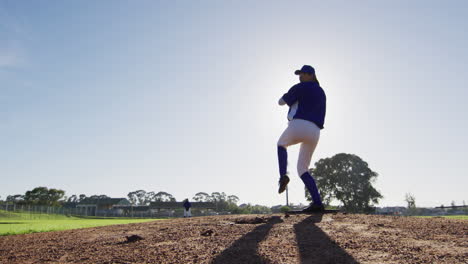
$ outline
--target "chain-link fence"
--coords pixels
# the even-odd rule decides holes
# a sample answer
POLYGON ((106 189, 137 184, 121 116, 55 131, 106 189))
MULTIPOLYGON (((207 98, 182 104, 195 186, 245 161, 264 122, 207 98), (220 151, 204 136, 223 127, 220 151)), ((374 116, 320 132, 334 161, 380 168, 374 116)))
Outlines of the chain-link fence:
POLYGON ((8 204, 0 204, 0 208, 1 212, 0 213, 2 217, 11 218, 31 219, 54 218, 63 217, 63 215, 79 215, 78 212, 65 208, 61 207, 41 206, 26 205, 12 204, 8 204))
MULTIPOLYGON (((73 207, 74 208, 33 205, 8 204, 0 204, 0 217, 28 219, 45 219, 63 218, 64 216, 103 218, 151 218, 174 217, 183 217, 184 213, 182 208, 168 209, 156 209, 144 208, 137 206, 118 207, 109 209, 98 209, 97 206, 73 207)), ((192 216, 196 216, 217 215, 218 213, 211 210, 205 210, 196 208, 198 209, 192 209, 192 216)))

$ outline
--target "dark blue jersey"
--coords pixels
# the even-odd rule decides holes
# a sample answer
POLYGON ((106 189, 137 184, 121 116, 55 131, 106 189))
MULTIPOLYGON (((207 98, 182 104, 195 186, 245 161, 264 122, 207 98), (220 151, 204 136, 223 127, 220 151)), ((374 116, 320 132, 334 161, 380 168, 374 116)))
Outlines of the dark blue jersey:
POLYGON ((183 205, 187 211, 191 206, 191 203, 189 201, 185 201, 183 204, 183 205))
POLYGON ((284 94, 282 98, 290 108, 289 110, 288 117, 289 120, 296 119, 301 119, 310 121, 316 124, 320 129, 324 129, 324 122, 326 111, 326 97, 325 93, 318 83, 319 82, 303 82, 295 85, 285 94, 284 94))

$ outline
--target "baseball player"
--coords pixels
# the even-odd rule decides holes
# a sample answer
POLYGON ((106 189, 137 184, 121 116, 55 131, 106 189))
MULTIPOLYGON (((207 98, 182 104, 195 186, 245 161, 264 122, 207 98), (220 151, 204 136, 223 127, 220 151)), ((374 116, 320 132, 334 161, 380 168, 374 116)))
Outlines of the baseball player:
POLYGON ((297 167, 298 174, 304 183, 307 189, 310 193, 313 201, 310 206, 303 210, 305 212, 319 212, 324 210, 324 208, 314 178, 310 174, 308 169, 311 161, 312 155, 317 145, 320 135, 320 130, 324 128, 324 122, 326 110, 326 96, 316 77, 315 70, 311 65, 304 65, 300 70, 296 70, 294 74, 299 75, 300 83, 295 85, 285 94, 279 99, 279 105, 283 105, 287 104, 289 106, 288 117, 289 122, 287 127, 280 137, 277 144, 279 169, 280 176, 278 193, 282 193, 286 188, 290 180, 287 174, 287 147, 296 144, 301 143, 297 167))
POLYGON ((185 199, 183 204, 184 208, 184 217, 191 217, 191 204, 188 199, 185 199))

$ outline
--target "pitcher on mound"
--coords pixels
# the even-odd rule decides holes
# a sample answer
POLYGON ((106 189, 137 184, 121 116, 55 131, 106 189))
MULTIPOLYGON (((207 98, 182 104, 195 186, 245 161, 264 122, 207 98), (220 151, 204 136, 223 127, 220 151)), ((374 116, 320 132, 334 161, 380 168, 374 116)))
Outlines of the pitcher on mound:
POLYGON ((314 178, 309 174, 309 167, 313 153, 318 143, 320 135, 320 130, 324 128, 324 122, 326 111, 326 96, 317 79, 314 68, 309 65, 304 65, 300 70, 296 70, 294 74, 299 75, 300 83, 295 85, 279 99, 279 105, 283 105, 287 104, 289 107, 288 118, 289 122, 287 127, 280 137, 277 144, 279 169, 280 176, 279 183, 279 193, 284 192, 290 180, 287 174, 287 147, 296 144, 301 143, 297 167, 298 174, 304 183, 311 195, 313 202, 303 212, 320 212, 325 210, 321 200, 314 178))

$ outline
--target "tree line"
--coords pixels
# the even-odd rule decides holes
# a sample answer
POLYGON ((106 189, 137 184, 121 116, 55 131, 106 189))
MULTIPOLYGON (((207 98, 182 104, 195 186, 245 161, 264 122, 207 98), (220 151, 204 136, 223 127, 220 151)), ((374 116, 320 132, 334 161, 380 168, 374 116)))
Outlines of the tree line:
MULTIPOLYGON (((0 204, 4 202, 10 203, 14 203, 18 205, 45 206, 53 206, 58 207, 66 205, 68 203, 78 203, 86 199, 107 199, 112 198, 104 194, 87 196, 84 194, 65 196, 65 191, 59 189, 43 187, 37 187, 28 191, 24 194, 8 195, 5 201, 0 200, 0 204)), ((272 213, 271 208, 261 205, 256 205, 248 204, 236 205, 239 201, 239 197, 235 195, 229 195, 223 192, 213 192, 209 194, 205 192, 197 192, 191 199, 187 197, 190 201, 199 202, 210 202, 215 203, 217 211, 222 212, 229 212, 235 214, 253 214, 272 213)), ((143 206, 148 205, 152 202, 173 202, 177 200, 172 194, 162 191, 157 192, 141 190, 128 192, 127 198, 132 205, 139 206, 143 206)))
MULTIPOLYGON (((60 206, 66 203, 78 203, 86 199, 107 199, 112 198, 104 194, 87 196, 84 194, 65 196, 65 191, 60 189, 41 187, 37 187, 22 194, 8 195, 5 201, 24 205, 60 206)), ((162 191, 157 192, 141 190, 138 190, 127 193, 127 198, 132 205, 141 206, 148 205, 152 202, 175 202, 176 198, 170 193, 162 191)), ((220 204, 221 208, 225 204, 236 204, 240 201, 237 195, 228 195, 223 192, 213 192, 210 194, 203 192, 198 192, 189 200, 199 202, 212 202, 220 204)))
MULTIPOLYGON (((134 205, 148 205, 152 202, 173 202, 177 199, 172 195, 166 192, 161 191, 156 193, 152 191, 148 192, 144 190, 136 190, 138 191, 129 192, 127 196, 128 200, 134 205)), ((213 192, 209 194, 205 192, 197 192, 191 199, 188 197, 184 198, 197 202, 209 202, 220 203, 225 202, 237 204, 239 202, 239 198, 235 195, 228 195, 223 192, 213 192)))

